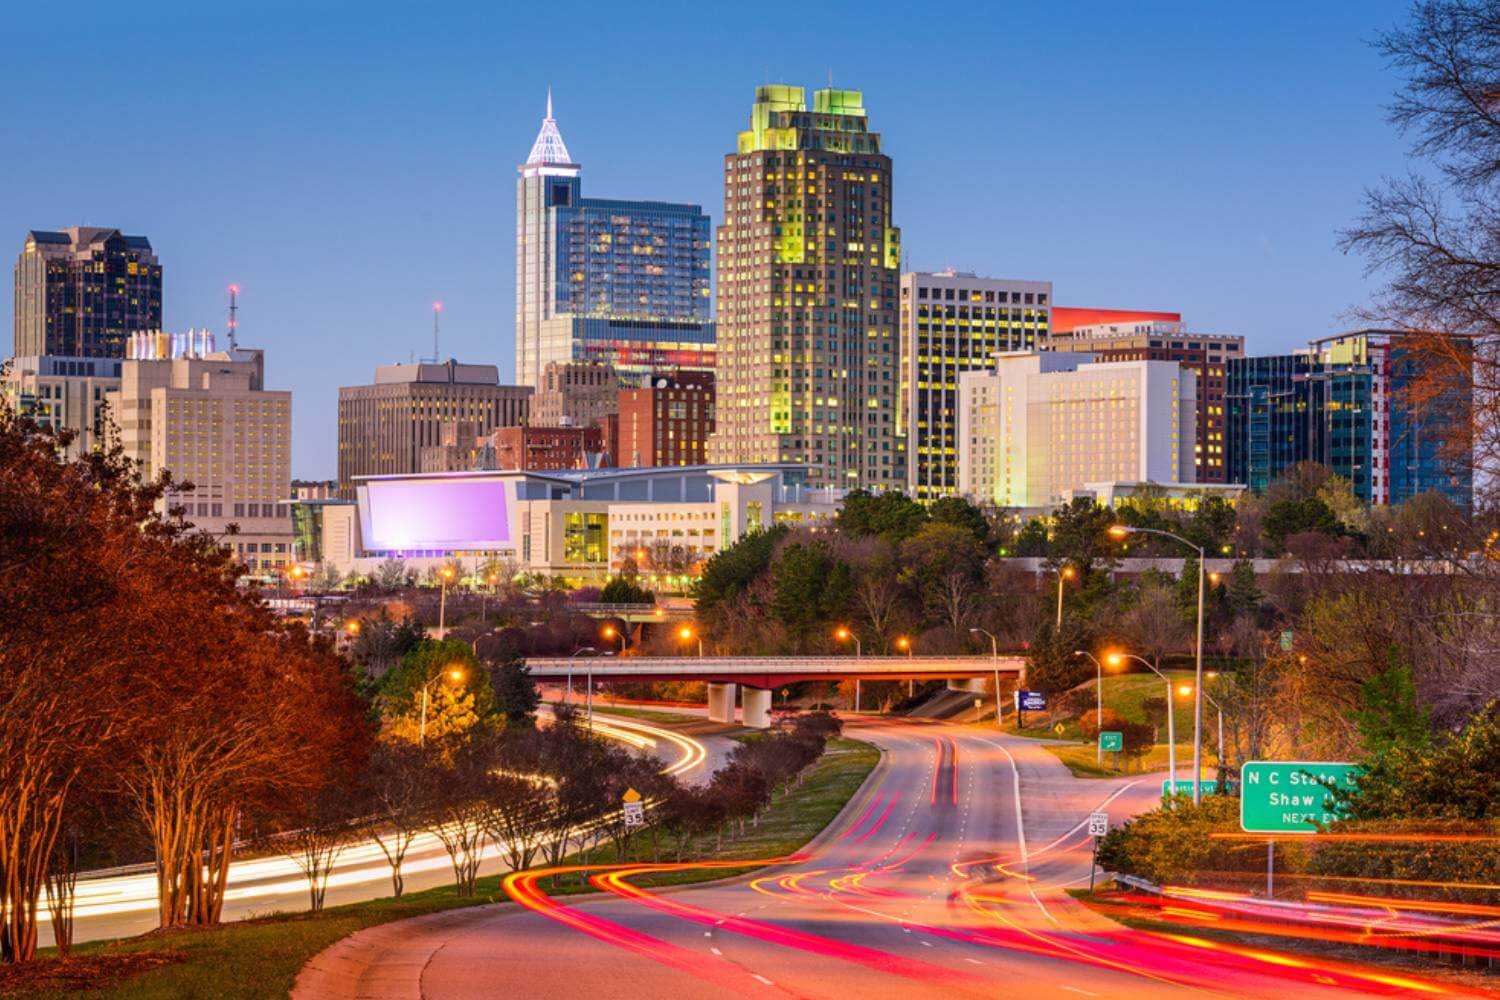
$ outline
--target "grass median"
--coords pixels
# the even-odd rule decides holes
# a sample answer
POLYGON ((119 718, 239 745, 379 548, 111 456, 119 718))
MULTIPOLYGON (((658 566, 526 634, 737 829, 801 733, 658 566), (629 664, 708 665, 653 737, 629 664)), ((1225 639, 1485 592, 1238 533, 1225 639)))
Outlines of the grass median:
MULTIPOLYGON (((48 956, 28 966, 0 969, 0 998, 38 1000, 71 997, 150 1000, 202 997, 245 1000, 287 996, 299 969, 315 954, 343 937, 370 926, 449 909, 506 901, 496 875, 479 879, 474 898, 457 898, 451 886, 330 908, 318 915, 293 914, 232 923, 208 930, 181 930, 79 945, 67 961, 48 956)), ((712 837, 699 841, 686 856, 715 861, 755 860, 786 855, 800 849, 828 825, 861 786, 879 759, 879 751, 868 743, 840 738, 811 766, 801 784, 777 798, 742 837, 725 837, 717 852, 712 837)), ((754 870, 754 867, 676 871, 636 881, 641 886, 662 886, 720 879, 754 870)), ((650 835, 633 836, 626 860, 648 862, 654 859, 650 835)), ((617 861, 614 849, 606 843, 586 859, 602 864, 617 861)), ((565 894, 592 891, 570 879, 548 893, 565 894)), ((659 848, 666 855, 665 837, 659 848)))

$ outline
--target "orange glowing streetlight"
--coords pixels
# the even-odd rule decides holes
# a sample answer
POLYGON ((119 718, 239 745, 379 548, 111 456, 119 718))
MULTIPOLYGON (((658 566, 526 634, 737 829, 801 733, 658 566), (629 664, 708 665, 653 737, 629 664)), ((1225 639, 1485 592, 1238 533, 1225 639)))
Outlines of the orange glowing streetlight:
POLYGON ((361 623, 359 619, 350 619, 344 623, 344 630, 349 637, 354 637, 359 635, 362 627, 361 623))
POLYGON ((912 647, 911 640, 905 636, 898 636, 894 641, 895 648, 900 651, 906 653, 910 658, 912 655, 912 647))
POLYGON ((679 627, 677 635, 680 642, 687 643, 697 637, 698 657, 703 658, 703 645, 701 636, 697 636, 691 626, 685 624, 679 627))
POLYGON ((456 685, 462 683, 465 677, 465 672, 459 665, 455 664, 450 666, 421 686, 421 711, 419 727, 419 746, 425 746, 425 729, 428 712, 429 694, 432 688, 441 681, 446 680, 456 685))
POLYGON ((446 589, 449 582, 453 579, 454 573, 452 567, 445 565, 439 569, 440 587, 440 613, 439 632, 445 634, 446 589))
MULTIPOLYGON (((1121 654, 1113 651, 1107 652, 1103 655, 1102 661, 1087 651, 1078 650, 1072 655, 1084 657, 1093 662, 1096 667, 1096 730, 1102 730, 1102 682, 1106 663, 1111 670, 1118 669, 1123 663, 1123 658, 1121 654)), ((1096 763, 1102 763, 1102 742, 1096 739, 1096 763)))
POLYGON ((626 647, 626 637, 622 631, 612 624, 606 624, 601 630, 601 635, 604 639, 612 641, 619 638, 621 653, 623 654, 626 647))
POLYGON ((1073 579, 1077 574, 1075 567, 1066 563, 1058 569, 1058 583, 1056 617, 1056 627, 1060 631, 1062 622, 1064 587, 1064 581, 1073 579))

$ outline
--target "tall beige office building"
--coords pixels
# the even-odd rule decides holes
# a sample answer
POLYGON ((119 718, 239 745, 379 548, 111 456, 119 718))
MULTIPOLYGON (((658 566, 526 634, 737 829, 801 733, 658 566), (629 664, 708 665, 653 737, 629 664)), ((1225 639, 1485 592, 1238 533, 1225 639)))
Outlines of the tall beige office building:
POLYGON ((142 477, 153 478, 168 470, 176 481, 192 486, 172 493, 164 502, 185 508, 185 517, 197 528, 222 537, 253 573, 275 573, 293 559, 291 519, 284 501, 290 497, 291 392, 264 388, 264 351, 248 349, 213 350, 212 335, 206 332, 135 334, 129 338, 118 389, 106 395, 114 429, 127 456, 140 463, 142 477), (239 526, 236 535, 227 534, 231 523, 239 526))
POLYGON ((716 429, 708 444, 711 463, 806 462, 812 485, 845 488, 899 489, 907 477, 898 426, 899 349, 897 316, 900 234, 891 219, 892 165, 871 130, 859 91, 815 90, 810 111, 801 86, 758 86, 749 130, 739 133, 737 151, 725 156, 725 214, 718 232, 718 333, 716 429))
POLYGON ((497 366, 462 364, 452 360, 442 363, 395 364, 377 367, 374 384, 340 388, 338 415, 338 475, 340 499, 355 499, 355 477, 371 475, 408 474, 422 471, 423 450, 457 442, 458 436, 483 437, 497 427, 518 425, 525 421, 533 388, 499 384, 497 366), (449 430, 444 429, 457 424, 467 425, 449 430))

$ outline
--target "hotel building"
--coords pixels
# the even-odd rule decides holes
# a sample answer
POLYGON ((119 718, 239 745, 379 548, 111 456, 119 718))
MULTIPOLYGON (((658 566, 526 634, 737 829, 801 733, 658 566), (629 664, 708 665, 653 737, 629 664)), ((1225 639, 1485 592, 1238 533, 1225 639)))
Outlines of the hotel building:
POLYGON ((1044 352, 1001 356, 992 372, 971 372, 960 375, 959 491, 975 501, 1000 507, 1044 510, 1064 501, 1076 490, 1111 482, 1194 483, 1196 373, 1167 361, 1096 362, 1088 354, 1044 352))
POLYGON ((950 270, 931 273, 914 271, 901 276, 901 405, 897 435, 905 440, 907 493, 923 503, 958 493, 958 379, 965 372, 990 370, 999 354, 1030 351, 1045 343, 1049 330, 1052 290, 1051 282, 992 279, 950 270))
POLYGON ((1197 373, 1196 483, 1223 483, 1227 481, 1226 434, 1226 373, 1228 364, 1244 354, 1244 337, 1236 335, 1196 333, 1181 323, 1161 320, 1136 320, 1074 327, 1065 332, 1056 332, 1044 343, 1047 350, 1088 352, 1100 361, 1147 360, 1173 361, 1197 373))

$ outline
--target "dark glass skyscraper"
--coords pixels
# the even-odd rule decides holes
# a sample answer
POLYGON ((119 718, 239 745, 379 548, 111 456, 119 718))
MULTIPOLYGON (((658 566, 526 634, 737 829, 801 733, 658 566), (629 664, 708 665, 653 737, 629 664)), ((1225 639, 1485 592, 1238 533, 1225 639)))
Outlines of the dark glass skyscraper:
POLYGON ((124 236, 119 230, 93 227, 74 227, 61 231, 30 231, 14 268, 14 355, 123 358, 126 339, 130 333, 159 330, 162 322, 162 269, 146 236, 124 236))

